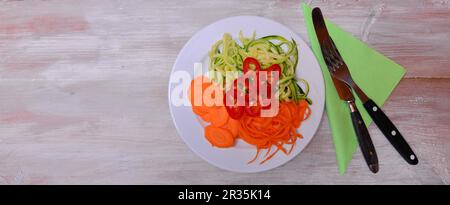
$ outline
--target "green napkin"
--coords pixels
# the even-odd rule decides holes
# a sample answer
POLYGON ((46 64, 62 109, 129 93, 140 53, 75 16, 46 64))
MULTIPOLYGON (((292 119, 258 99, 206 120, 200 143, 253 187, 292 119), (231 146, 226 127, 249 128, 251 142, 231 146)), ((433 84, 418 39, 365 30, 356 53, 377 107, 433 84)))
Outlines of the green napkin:
MULTIPOLYGON (((391 60, 367 46, 367 45, 341 29, 331 22, 326 20, 326 24, 330 35, 334 41, 349 69, 354 80, 368 96, 380 106, 382 106, 405 73, 405 69, 391 60)), ((332 80, 325 64, 315 32, 312 20, 312 9, 307 4, 302 3, 304 18, 308 33, 312 49, 318 60, 325 80, 326 96, 326 100, 325 104, 336 152, 336 158, 340 174, 344 174, 347 167, 357 146, 357 141, 352 124, 350 116, 350 112, 346 103, 340 99, 334 87, 332 80)), ((360 100, 355 96, 357 106, 367 126, 373 121, 364 108, 360 100)))

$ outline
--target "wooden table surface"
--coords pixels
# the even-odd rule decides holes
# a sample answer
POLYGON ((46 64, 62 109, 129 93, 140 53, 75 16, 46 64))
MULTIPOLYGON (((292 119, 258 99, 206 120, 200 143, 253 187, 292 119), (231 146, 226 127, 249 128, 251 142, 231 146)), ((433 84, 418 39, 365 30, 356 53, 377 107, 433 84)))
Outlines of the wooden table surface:
POLYGON ((330 131, 325 114, 318 132, 306 149, 293 160, 283 166, 266 172, 254 174, 239 174, 221 170, 205 162, 188 148, 176 132, 169 113, 167 98, 167 89, 170 71, 180 49, 196 31, 217 20, 234 15, 256 15, 271 18, 284 24, 308 40, 299 1, 242 1, 238 0, 224 1, 191 0, 187 1, 105 1, 54 0, 50 1, 0 1, 0 184, 242 184, 450 184, 450 6, 448 0, 373 1, 363 0, 311 1, 311 6, 320 6, 328 18, 377 50, 405 67, 408 72, 383 108, 402 132, 418 155, 421 162, 416 166, 407 165, 374 125, 369 128, 379 155, 381 170, 375 175, 369 172, 358 149, 344 176, 338 174, 330 131))

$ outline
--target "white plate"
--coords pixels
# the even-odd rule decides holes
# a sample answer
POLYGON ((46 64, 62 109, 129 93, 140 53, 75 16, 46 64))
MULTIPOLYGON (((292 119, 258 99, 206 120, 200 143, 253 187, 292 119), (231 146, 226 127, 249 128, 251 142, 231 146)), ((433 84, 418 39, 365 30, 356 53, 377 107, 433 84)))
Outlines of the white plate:
POLYGON ((204 138, 204 130, 197 117, 192 111, 191 106, 175 106, 171 101, 171 94, 174 88, 180 85, 179 83, 169 83, 169 105, 173 121, 179 134, 188 146, 198 155, 208 162, 222 169, 238 172, 258 172, 268 170, 279 166, 287 162, 296 156, 305 148, 312 138, 318 128, 323 113, 325 97, 323 77, 318 63, 313 53, 304 41, 295 33, 285 26, 272 20, 260 17, 252 16, 238 16, 220 20, 204 28, 193 36, 182 49, 177 58, 172 70, 171 76, 177 71, 188 71, 193 78, 194 71, 193 66, 195 62, 203 62, 203 70, 207 70, 208 65, 206 60, 211 46, 217 41, 221 39, 224 33, 230 33, 233 37, 237 37, 238 33, 242 30, 245 36, 250 36, 255 30, 257 38, 269 35, 279 35, 289 39, 293 39, 297 42, 299 53, 299 61, 296 72, 297 76, 307 80, 310 86, 309 96, 313 102, 311 107, 312 113, 309 119, 303 122, 299 130, 304 138, 298 140, 293 151, 288 156, 281 152, 277 153, 272 159, 263 164, 256 163, 246 164, 255 154, 256 148, 239 139, 235 147, 223 149, 212 147, 210 143, 204 138))

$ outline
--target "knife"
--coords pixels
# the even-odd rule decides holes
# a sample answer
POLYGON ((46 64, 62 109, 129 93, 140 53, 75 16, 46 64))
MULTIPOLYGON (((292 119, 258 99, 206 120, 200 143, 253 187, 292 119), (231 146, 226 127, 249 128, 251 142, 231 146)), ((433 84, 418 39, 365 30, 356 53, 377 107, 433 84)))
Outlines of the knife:
MULTIPOLYGON (((348 105, 351 113, 352 122, 357 139, 362 153, 369 168, 373 173, 377 173, 379 169, 378 159, 372 140, 359 111, 356 106, 354 97, 348 85, 334 77, 330 72, 334 85, 341 100, 345 101, 348 105)), ((326 63, 329 69, 331 67, 328 56, 324 56, 328 53, 324 52, 325 46, 324 42, 330 38, 327 31, 324 20, 321 14, 320 9, 316 8, 313 11, 313 20, 314 26, 318 40, 321 46, 322 53, 326 63)))
MULTIPOLYGON (((368 113, 383 134, 394 147, 397 151, 409 164, 414 165, 418 164, 418 159, 411 148, 396 127, 376 103, 367 96, 353 80, 350 71, 340 55, 338 50, 334 44, 333 40, 329 37, 328 32, 322 32, 322 38, 323 40, 321 45, 326 44, 329 48, 326 50, 322 50, 322 52, 328 53, 328 60, 332 62, 335 66, 329 71, 333 76, 341 82, 345 83, 355 91, 368 113)), ((319 8, 315 8, 313 11, 313 18, 321 19, 322 25, 321 27, 326 31, 325 23, 324 23, 322 15, 319 8)))

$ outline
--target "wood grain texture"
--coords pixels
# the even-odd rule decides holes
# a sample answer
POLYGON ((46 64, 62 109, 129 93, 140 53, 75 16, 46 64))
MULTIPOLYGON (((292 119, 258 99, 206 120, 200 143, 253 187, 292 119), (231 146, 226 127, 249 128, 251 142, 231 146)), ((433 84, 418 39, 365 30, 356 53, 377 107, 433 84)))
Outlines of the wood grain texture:
POLYGON ((331 135, 325 115, 317 134, 302 154, 283 166, 267 172, 255 174, 238 174, 220 170, 200 159, 186 146, 176 132, 169 113, 167 99, 167 87, 170 71, 177 54, 187 40, 202 27, 222 18, 237 15, 258 15, 274 19, 288 26, 308 41, 299 1, 236 1, 202 1, 198 0, 180 1, 86 1, 65 0, 61 1, 0 1, 0 184, 247 184, 450 184, 450 101, 450 7, 448 1, 421 0, 399 1, 357 1, 345 0, 308 2, 313 6, 320 6, 328 18, 406 68, 407 74, 383 108, 397 125, 418 155, 421 163, 417 166, 408 166, 375 126, 369 127, 379 154, 381 170, 376 176, 369 172, 358 149, 344 177, 338 175, 331 135))

